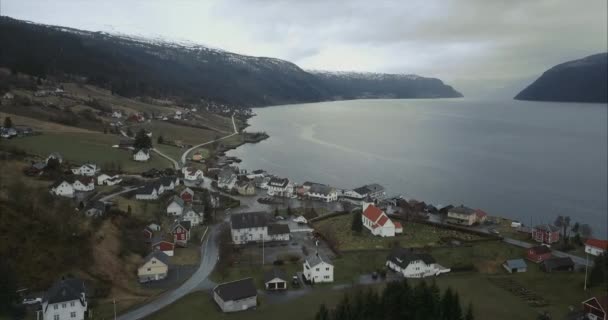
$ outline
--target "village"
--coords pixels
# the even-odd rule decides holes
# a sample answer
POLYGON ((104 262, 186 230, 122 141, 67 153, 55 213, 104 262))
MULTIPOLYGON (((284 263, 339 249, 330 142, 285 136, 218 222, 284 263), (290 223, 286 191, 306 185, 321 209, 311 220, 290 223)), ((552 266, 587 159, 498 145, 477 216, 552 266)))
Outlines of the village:
MULTIPOLYGON (((312 296, 326 288, 348 288, 361 285, 376 286, 403 279, 450 281, 461 275, 472 281, 481 281, 477 290, 485 290, 489 286, 518 303, 524 303, 540 314, 569 314, 571 320, 584 315, 606 320, 608 300, 586 281, 596 258, 606 254, 608 241, 594 238, 589 227, 560 217, 559 223, 528 226, 521 222, 490 215, 483 210, 459 204, 449 205, 430 204, 401 195, 389 196, 381 184, 372 182, 355 188, 341 188, 310 181, 297 182, 259 169, 250 171, 237 167, 240 160, 226 155, 226 151, 245 142, 257 142, 267 138, 265 134, 243 132, 244 122, 253 114, 250 109, 231 109, 208 105, 205 110, 225 115, 230 112, 232 130, 220 131, 197 144, 194 137, 168 136, 165 124, 198 128, 203 126, 198 107, 174 109, 171 113, 135 112, 115 108, 96 113, 107 125, 108 137, 101 147, 124 158, 119 165, 65 157, 62 148, 32 157, 22 173, 30 179, 53 179, 47 191, 58 199, 68 199, 79 213, 92 220, 102 220, 116 212, 133 215, 145 222, 135 239, 146 249, 131 277, 137 280, 136 289, 155 293, 179 292, 178 299, 199 289, 214 302, 218 313, 264 310, 264 305, 283 304, 299 297, 312 296), (555 288, 544 283, 568 280, 578 286, 581 278, 579 301, 566 301, 546 296, 555 288), (576 246, 567 251, 561 250, 561 244, 568 241, 576 246), (240 140, 230 146, 227 141, 238 136, 240 140)), ((146 303, 135 305, 105 297, 105 308, 91 303, 90 288, 82 278, 59 278, 43 293, 23 293, 23 302, 38 319, 97 318, 98 310, 107 318, 107 309, 117 309, 122 320, 163 314, 146 303)), ((3 140, 14 146, 45 134, 6 115, 0 131, 3 140)), ((33 97, 64 96, 70 94, 60 87, 53 90, 35 91, 33 97)), ((170 311, 175 301, 162 296, 159 303, 170 311)), ((8 92, 2 98, 9 103, 16 97, 8 92)))

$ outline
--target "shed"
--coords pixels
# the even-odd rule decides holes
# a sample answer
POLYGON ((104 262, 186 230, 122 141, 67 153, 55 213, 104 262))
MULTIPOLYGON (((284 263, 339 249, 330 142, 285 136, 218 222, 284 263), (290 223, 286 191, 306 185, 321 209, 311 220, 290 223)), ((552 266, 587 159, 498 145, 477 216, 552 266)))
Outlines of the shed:
POLYGON ((213 289, 214 300, 223 312, 232 312, 243 311, 248 309, 257 307, 257 290, 251 277, 239 280, 220 284, 213 289))
POLYGON ((264 277, 264 281, 266 290, 274 291, 279 290, 287 290, 287 277, 284 271, 277 268, 275 268, 265 273, 264 277))
POLYGON ((556 257, 552 258, 546 260, 541 263, 541 269, 546 272, 563 271, 573 271, 575 266, 574 261, 569 257, 564 257, 560 258, 556 257))
POLYGON ((526 262, 522 259, 510 259, 512 260, 508 260, 503 263, 503 267, 508 271, 506 272, 513 273, 526 272, 527 270, 527 266, 526 262))

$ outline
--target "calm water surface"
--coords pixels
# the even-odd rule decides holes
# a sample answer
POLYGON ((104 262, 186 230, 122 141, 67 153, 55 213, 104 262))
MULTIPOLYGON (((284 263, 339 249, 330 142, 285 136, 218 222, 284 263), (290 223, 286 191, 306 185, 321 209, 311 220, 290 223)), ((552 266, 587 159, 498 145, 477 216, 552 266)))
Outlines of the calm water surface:
POLYGON ((298 182, 315 181, 343 188, 352 188, 373 182, 385 185, 388 194, 400 194, 435 204, 463 204, 533 224, 553 221, 556 215, 570 215, 574 220, 591 224, 599 235, 605 236, 607 223, 608 107, 604 104, 553 103, 503 100, 442 99, 438 100, 365 100, 293 105, 255 109, 257 116, 251 119, 249 131, 266 131, 271 137, 259 144, 243 146, 229 153, 242 159, 241 167, 247 169, 263 169, 298 182))

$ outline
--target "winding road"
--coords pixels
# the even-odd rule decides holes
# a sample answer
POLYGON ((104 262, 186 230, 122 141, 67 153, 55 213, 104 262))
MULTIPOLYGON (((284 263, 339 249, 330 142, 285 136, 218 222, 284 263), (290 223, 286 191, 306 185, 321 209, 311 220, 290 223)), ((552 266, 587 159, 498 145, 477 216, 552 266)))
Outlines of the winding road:
POLYGON ((180 162, 182 166, 185 165, 187 156, 191 152, 195 149, 209 144, 229 138, 238 134, 238 130, 235 123, 234 114, 231 117, 232 122, 234 131, 233 133, 217 139, 210 141, 197 145, 194 146, 188 149, 183 153, 181 157, 180 162))

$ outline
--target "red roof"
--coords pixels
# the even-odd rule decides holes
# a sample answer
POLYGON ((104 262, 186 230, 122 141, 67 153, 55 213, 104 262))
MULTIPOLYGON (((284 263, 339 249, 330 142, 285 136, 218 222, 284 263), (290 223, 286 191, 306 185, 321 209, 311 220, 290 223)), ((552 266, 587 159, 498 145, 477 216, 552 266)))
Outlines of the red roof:
POLYGON ((602 249, 607 250, 608 250, 608 240, 602 240, 590 238, 585 243, 586 245, 602 249))
POLYGON ((475 212, 476 216, 480 218, 487 216, 487 213, 484 211, 480 209, 476 209, 475 212))
POLYGON ((379 219, 378 218, 384 214, 381 210, 373 205, 369 205, 364 211, 363 214, 365 217, 373 222, 375 222, 379 219))
POLYGON ((585 301, 583 301, 583 304, 586 304, 595 307, 596 309, 601 308, 604 312, 608 312, 608 296, 603 296, 599 297, 593 297, 585 301))
POLYGON ((402 227, 401 223, 399 222, 394 222, 395 228, 397 229, 401 229, 402 227))
POLYGON ((379 224, 380 226, 384 226, 388 220, 389 221, 390 221, 388 217, 384 214, 380 217, 380 218, 378 222, 376 223, 379 224))

